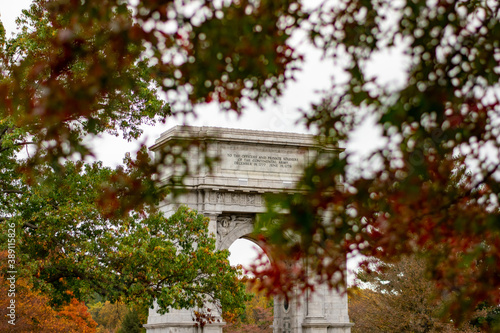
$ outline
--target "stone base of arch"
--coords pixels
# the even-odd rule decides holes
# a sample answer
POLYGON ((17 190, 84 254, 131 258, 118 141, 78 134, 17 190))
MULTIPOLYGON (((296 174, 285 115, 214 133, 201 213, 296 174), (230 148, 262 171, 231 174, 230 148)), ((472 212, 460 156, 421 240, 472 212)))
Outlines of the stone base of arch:
POLYGON ((309 292, 304 295, 298 295, 288 303, 279 298, 275 298, 274 305, 274 314, 273 333, 350 333, 353 324, 349 322, 347 303, 347 295, 341 295, 334 290, 330 290, 326 285, 321 285, 316 287, 314 293, 309 292))
MULTIPOLYGON (((350 333, 353 323, 350 323, 347 314, 347 302, 346 298, 333 291, 327 291, 324 288, 325 294, 311 295, 307 298, 293 300, 286 309, 283 305, 283 301, 278 298, 275 299, 275 315, 272 327, 274 333, 350 333)), ((158 313, 156 308, 150 310, 148 319, 148 323, 143 326, 147 329, 147 333, 223 333, 224 321, 205 325, 204 327, 196 327, 193 318, 192 310, 186 309, 176 310, 172 310, 168 313, 162 315, 158 313)))
POLYGON ((148 324, 144 325, 148 332, 155 333, 222 333, 223 331, 222 327, 226 324, 222 323, 206 325, 205 327, 195 327, 192 322, 190 323, 174 323, 152 324, 148 324))
POLYGON ((144 326, 148 333, 222 333, 225 325, 223 321, 207 324, 203 327, 197 327, 193 319, 194 317, 193 310, 189 309, 175 309, 171 310, 167 313, 162 315, 157 312, 157 307, 149 310, 148 322, 144 326))

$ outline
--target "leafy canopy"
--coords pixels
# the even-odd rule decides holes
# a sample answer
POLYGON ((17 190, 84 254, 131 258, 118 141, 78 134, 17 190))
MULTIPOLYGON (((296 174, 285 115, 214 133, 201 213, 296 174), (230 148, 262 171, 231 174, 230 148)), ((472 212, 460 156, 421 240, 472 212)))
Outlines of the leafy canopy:
MULTIPOLYGON (((112 169, 104 167, 99 162, 89 165, 82 162, 66 162, 62 171, 58 173, 47 167, 41 168, 39 182, 27 186, 27 190, 20 196, 16 211, 2 227, 12 224, 19 226, 28 223, 32 226, 24 229, 17 228, 17 252, 26 274, 32 277, 34 286, 49 295, 54 304, 64 304, 74 297, 80 300, 86 300, 95 293, 113 301, 119 300, 152 306, 155 299, 162 312, 174 308, 204 308, 207 299, 229 311, 238 312, 246 296, 244 286, 238 281, 238 270, 229 266, 228 251, 215 251, 215 239, 208 231, 208 219, 184 206, 168 219, 154 207, 146 206, 119 217, 111 212, 119 208, 114 201, 100 202, 101 192, 110 188, 116 190, 110 198, 120 199, 120 188, 108 182, 115 181, 119 184, 120 175, 134 172, 132 170, 112 169)), ((2 236, 2 243, 6 244, 7 231, 2 236)))

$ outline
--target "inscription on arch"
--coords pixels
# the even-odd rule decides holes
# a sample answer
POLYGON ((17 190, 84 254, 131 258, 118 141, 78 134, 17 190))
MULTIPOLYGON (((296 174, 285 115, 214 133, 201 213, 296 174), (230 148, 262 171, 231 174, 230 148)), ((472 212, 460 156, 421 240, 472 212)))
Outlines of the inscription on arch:
POLYGON ((288 173, 299 174, 306 160, 305 151, 297 148, 285 148, 283 147, 277 148, 266 146, 254 146, 234 144, 233 145, 223 144, 221 147, 221 154, 222 162, 221 166, 222 170, 254 171, 278 173, 284 172, 288 173))

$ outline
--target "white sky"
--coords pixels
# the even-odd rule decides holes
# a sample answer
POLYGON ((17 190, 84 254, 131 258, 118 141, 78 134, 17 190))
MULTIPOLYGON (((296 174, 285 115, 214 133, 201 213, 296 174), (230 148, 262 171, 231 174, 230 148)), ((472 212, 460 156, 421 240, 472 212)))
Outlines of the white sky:
MULTIPOLYGON (((267 103, 262 111, 253 106, 239 118, 232 114, 227 114, 219 112, 214 104, 198 109, 198 119, 168 119, 166 124, 153 127, 146 127, 143 136, 136 142, 128 143, 121 139, 110 136, 105 136, 100 139, 93 139, 93 143, 96 148, 97 159, 103 161, 105 165, 114 166, 120 164, 126 152, 136 151, 139 143, 144 143, 149 146, 153 144, 155 139, 163 132, 176 125, 184 123, 196 126, 212 126, 287 132, 307 133, 306 129, 296 123, 300 115, 297 111, 299 107, 307 108, 311 103, 319 98, 315 91, 331 87, 331 78, 340 83, 346 77, 340 72, 334 72, 333 64, 322 61, 319 53, 308 50, 304 70, 296 75, 296 81, 289 84, 284 96, 280 98, 278 104, 267 103)), ((368 121, 356 132, 346 149, 365 155, 380 143, 379 136, 374 129, 374 125, 368 121)), ((15 30, 15 18, 20 14, 22 9, 27 8, 31 2, 30 0, 19 0, 13 1, 3 0, 0 4, 0 17, 7 31, 7 37, 15 30)), ((384 74, 387 82, 402 80, 401 73, 402 64, 394 59, 399 54, 381 54, 377 56, 376 63, 373 67, 384 74)), ((244 240, 239 240, 230 247, 232 264, 252 262, 256 255, 254 243, 244 240)))

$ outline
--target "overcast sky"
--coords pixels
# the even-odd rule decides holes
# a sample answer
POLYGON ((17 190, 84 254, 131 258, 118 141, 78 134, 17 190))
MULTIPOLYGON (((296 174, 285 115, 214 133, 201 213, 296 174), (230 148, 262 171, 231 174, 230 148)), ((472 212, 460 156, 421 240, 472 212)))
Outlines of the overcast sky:
MULTIPOLYGON (((260 130, 287 132, 307 133, 305 127, 296 123, 300 116, 298 111, 300 107, 305 108, 313 101, 319 100, 315 91, 331 87, 331 79, 335 78, 336 83, 346 79, 340 71, 336 72, 331 63, 323 62, 319 53, 309 50, 306 54, 306 61, 303 71, 296 76, 297 81, 289 83, 285 95, 280 98, 278 104, 266 103, 263 111, 255 107, 251 107, 239 118, 232 114, 221 113, 214 104, 199 108, 197 118, 179 119, 174 118, 168 119, 166 124, 144 128, 144 135, 136 142, 128 143, 121 139, 108 136, 98 139, 92 139, 92 144, 96 147, 97 159, 103 161, 106 165, 115 166, 121 163, 125 153, 135 151, 140 143, 150 146, 161 133, 178 124, 185 124, 199 126, 213 126, 260 130)), ((366 154, 381 142, 372 123, 368 121, 354 135, 346 148, 350 151, 366 154)), ((31 0, 17 0, 13 1, 2 1, 0 8, 1 19, 7 31, 7 37, 15 30, 15 19, 21 12, 22 8, 28 8, 31 0)), ((373 68, 384 74, 387 81, 399 81, 405 79, 400 75, 403 63, 393 60, 399 55, 389 54, 379 54, 373 68)), ((248 241, 238 241, 231 249, 232 255, 231 259, 232 263, 245 263, 251 261, 254 254, 248 241)))

